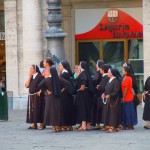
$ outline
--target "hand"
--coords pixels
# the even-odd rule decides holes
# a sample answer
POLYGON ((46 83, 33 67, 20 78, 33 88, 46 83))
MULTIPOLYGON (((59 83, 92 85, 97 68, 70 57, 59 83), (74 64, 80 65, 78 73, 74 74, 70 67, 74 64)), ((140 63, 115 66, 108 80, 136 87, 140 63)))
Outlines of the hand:
POLYGON ((78 70, 75 72, 78 77, 80 75, 80 71, 78 70))
POLYGON ((61 94, 65 89, 64 87, 61 91, 61 94))
POLYGON ((101 86, 99 85, 97 85, 96 89, 99 90, 97 89, 101 86))
POLYGON ((46 91, 48 95, 52 94, 53 93, 48 90, 46 90, 46 91))
POLYGON ((39 96, 41 95, 41 90, 36 94, 39 96))
POLYGON ((148 91, 144 91, 145 96, 147 93, 148 95, 148 91))
POLYGON ((85 86, 83 84, 80 89, 80 91, 84 91, 85 90, 85 86))
POLYGON ((33 76, 32 75, 31 69, 29 72, 29 77, 33 76))
POLYGON ((108 100, 111 98, 109 97, 111 96, 107 95, 104 97, 108 100))
POLYGON ((105 98, 105 94, 102 94, 101 98, 104 99, 105 98))

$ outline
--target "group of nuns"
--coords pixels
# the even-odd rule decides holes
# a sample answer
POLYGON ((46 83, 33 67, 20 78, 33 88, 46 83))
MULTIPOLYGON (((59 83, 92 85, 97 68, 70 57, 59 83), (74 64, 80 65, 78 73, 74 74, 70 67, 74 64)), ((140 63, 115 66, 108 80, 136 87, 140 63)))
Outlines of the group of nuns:
POLYGON ((136 105, 134 104, 134 94, 138 94, 137 93, 137 86, 134 77, 134 73, 132 67, 128 64, 125 63, 123 66, 123 71, 124 79, 120 74, 118 70, 114 69, 109 65, 106 65, 103 60, 98 60, 96 66, 96 72, 94 78, 91 77, 88 64, 84 61, 81 61, 79 65, 74 67, 74 73, 72 73, 69 63, 66 61, 62 61, 56 68, 54 64, 51 60, 47 58, 42 62, 44 70, 40 68, 36 65, 31 65, 28 79, 24 87, 29 88, 29 92, 27 108, 27 117, 26 122, 32 124, 28 129, 37 129, 41 130, 46 128, 46 126, 52 126, 52 132, 69 131, 73 131, 73 129, 80 131, 85 131, 93 129, 96 129, 110 133, 119 131, 121 129, 129 130, 134 129, 134 127, 137 123, 137 116, 136 105), (133 95, 133 91, 134 88, 134 93, 133 95))

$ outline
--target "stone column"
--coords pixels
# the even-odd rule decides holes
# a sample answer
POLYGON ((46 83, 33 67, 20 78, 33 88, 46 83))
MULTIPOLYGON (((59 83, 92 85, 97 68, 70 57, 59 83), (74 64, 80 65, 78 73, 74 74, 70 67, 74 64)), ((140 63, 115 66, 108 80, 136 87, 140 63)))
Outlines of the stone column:
POLYGON ((50 57, 55 63, 57 65, 60 61, 64 60, 66 56, 65 57, 64 46, 64 39, 67 35, 66 32, 65 34, 61 28, 62 19, 61 10, 61 0, 46 0, 46 1, 48 5, 48 16, 47 20, 49 27, 48 31, 45 34, 46 39, 47 37, 47 52, 46 57, 50 57))
MULTIPOLYGON (((41 3, 41 14, 42 22, 41 20, 42 24, 42 33, 46 33, 44 32, 47 31, 49 27, 48 28, 47 17, 47 5, 46 0, 42 0, 41 3)), ((43 58, 45 58, 47 50, 47 40, 43 35, 42 40, 42 44, 43 58)))
MULTIPOLYGON (((23 59, 24 72, 24 76, 22 77, 25 84, 25 82, 28 76, 29 71, 29 67, 33 64, 39 65, 40 61, 43 59, 42 56, 42 39, 41 22, 41 10, 40 1, 42 0, 23 0, 22 4, 23 18, 22 20, 23 22, 23 59)), ((25 89, 24 91, 26 91, 25 89)))
POLYGON ((144 31, 143 29, 144 34, 143 41, 144 41, 143 45, 144 51, 144 79, 146 80, 147 77, 150 76, 150 54, 149 56, 150 50, 150 0, 143 0, 143 25, 144 29, 143 27, 144 31))
POLYGON ((75 47, 74 45, 73 47, 73 43, 74 42, 75 42, 73 31, 74 31, 74 21, 73 23, 71 19, 73 18, 73 17, 71 13, 72 8, 71 1, 69 0, 65 0, 63 1, 62 2, 62 12, 63 18, 62 27, 64 30, 68 35, 64 40, 64 45, 66 56, 67 59, 71 66, 74 66, 75 62, 75 52, 74 54, 75 50, 74 51, 75 47), (72 43, 72 38, 73 40, 73 42, 72 43))

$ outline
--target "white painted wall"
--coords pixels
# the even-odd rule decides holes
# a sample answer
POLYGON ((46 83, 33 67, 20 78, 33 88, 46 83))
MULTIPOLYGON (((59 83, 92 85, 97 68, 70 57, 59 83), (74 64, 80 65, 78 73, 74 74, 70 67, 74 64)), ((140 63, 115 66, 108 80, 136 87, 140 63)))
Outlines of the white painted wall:
MULTIPOLYGON (((75 34, 79 34, 84 33, 91 30, 92 29, 98 24, 104 15, 108 10, 110 8, 106 9, 107 8, 103 9, 75 9, 75 34)), ((139 7, 135 8, 116 8, 119 9, 127 13, 138 21, 142 24, 143 24, 143 9, 142 7, 139 7)))

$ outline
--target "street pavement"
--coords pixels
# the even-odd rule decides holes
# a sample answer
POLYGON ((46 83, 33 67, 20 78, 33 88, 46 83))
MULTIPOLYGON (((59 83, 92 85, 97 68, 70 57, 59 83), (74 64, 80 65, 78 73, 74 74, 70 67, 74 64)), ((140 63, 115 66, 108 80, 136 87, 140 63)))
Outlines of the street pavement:
POLYGON ((143 110, 140 105, 138 109, 139 122, 137 126, 136 125, 135 130, 129 131, 122 131, 115 133, 107 133, 97 130, 88 131, 80 132, 78 131, 68 132, 52 133, 51 129, 48 127, 47 129, 43 130, 31 130, 27 129, 29 125, 25 123, 26 114, 26 110, 13 110, 9 111, 9 121, 5 122, 0 121, 0 150, 150 150, 150 130, 146 130, 143 128, 144 124, 142 120, 142 114, 143 110))

